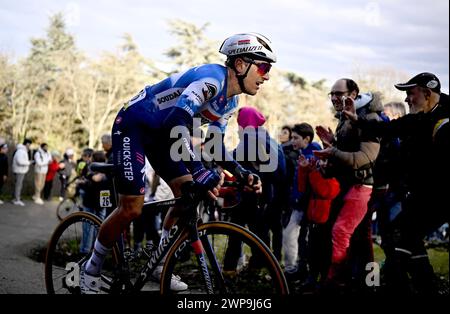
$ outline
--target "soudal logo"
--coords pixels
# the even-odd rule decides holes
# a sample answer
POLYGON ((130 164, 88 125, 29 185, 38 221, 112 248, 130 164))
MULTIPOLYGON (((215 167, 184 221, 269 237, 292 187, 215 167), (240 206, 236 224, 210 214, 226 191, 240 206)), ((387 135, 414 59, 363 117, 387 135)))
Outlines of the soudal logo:
POLYGON ((248 46, 250 47, 246 47, 234 49, 228 50, 228 54, 231 55, 238 54, 242 53, 251 52, 262 50, 262 46, 248 46))
POLYGON ((174 99, 180 96, 182 92, 181 90, 178 90, 173 93, 159 98, 157 98, 158 104, 162 104, 163 103, 174 99))
POLYGON ((250 39, 246 39, 248 40, 240 40, 238 41, 238 45, 250 44, 248 43, 250 43, 250 39))

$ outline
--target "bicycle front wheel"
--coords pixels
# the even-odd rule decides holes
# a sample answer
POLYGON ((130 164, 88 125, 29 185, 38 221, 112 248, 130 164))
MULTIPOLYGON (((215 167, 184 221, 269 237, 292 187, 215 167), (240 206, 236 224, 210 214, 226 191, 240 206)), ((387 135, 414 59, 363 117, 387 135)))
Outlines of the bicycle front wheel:
MULTIPOLYGON (((290 293, 282 270, 275 257, 264 243, 253 233, 236 224, 225 222, 210 222, 198 226, 199 235, 205 251, 209 275, 211 279, 212 288, 215 294, 235 294, 282 295, 290 293)), ((202 271, 190 245, 188 232, 185 231, 168 252, 161 279, 160 293, 165 294, 173 293, 170 286, 172 279, 177 277, 188 285, 188 290, 183 292, 197 294, 207 293, 207 287, 203 278, 202 271)))
MULTIPOLYGON (((79 273, 81 265, 89 256, 91 252, 101 224, 101 220, 97 216, 83 212, 77 212, 66 217, 57 227, 52 235, 47 248, 45 266, 45 279, 46 289, 48 294, 79 294, 79 273)), ((118 263, 118 259, 119 253, 118 248, 114 246, 111 254, 107 256, 102 272, 103 278, 111 278, 115 267, 118 263)))
POLYGON ((58 204, 57 209, 57 216, 60 221, 62 220, 69 215, 75 212, 79 211, 79 207, 75 198, 65 198, 58 204))

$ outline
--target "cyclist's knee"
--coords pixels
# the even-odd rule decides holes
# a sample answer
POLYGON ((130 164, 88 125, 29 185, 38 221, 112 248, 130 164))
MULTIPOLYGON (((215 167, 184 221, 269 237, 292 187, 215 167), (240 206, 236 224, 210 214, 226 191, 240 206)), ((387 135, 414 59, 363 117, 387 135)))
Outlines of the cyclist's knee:
POLYGON ((144 201, 144 196, 137 196, 121 195, 119 201, 119 211, 122 215, 127 216, 128 220, 132 220, 136 218, 141 214, 144 201))
POLYGON ((186 175, 179 177, 175 178, 168 183, 175 197, 180 197, 182 193, 181 192, 181 186, 185 183, 189 181, 193 181, 193 179, 191 175, 186 175))

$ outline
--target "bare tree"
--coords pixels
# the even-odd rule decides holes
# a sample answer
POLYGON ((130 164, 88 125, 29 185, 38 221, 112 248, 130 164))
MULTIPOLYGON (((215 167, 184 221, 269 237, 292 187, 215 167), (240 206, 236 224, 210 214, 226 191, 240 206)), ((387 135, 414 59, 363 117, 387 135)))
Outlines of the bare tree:
POLYGON ((219 43, 206 37, 204 33, 209 24, 207 23, 200 27, 200 28, 193 24, 177 19, 169 21, 170 33, 176 36, 178 44, 167 51, 166 54, 176 66, 175 72, 191 67, 209 63, 220 63, 220 56, 217 52, 219 43))
POLYGON ((124 37, 124 42, 115 54, 105 52, 99 61, 87 62, 84 66, 73 70, 67 73, 67 79, 70 85, 71 98, 75 109, 75 115, 81 126, 86 132, 88 137, 87 144, 90 147, 96 147, 102 133, 110 131, 113 119, 121 105, 146 85, 159 78, 159 72, 153 64, 145 59, 139 52, 130 35, 126 34, 124 37))

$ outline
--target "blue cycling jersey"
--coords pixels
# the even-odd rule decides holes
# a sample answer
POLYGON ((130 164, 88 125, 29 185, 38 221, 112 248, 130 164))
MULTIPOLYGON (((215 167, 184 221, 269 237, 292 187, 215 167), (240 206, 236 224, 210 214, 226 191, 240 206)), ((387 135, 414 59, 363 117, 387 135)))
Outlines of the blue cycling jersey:
POLYGON ((164 121, 175 118, 171 113, 174 107, 180 108, 193 117, 201 117, 201 124, 209 123, 209 125, 218 127, 223 134, 229 119, 237 109, 238 103, 238 97, 234 96, 227 99, 227 67, 215 64, 208 64, 192 68, 184 72, 174 74, 156 84, 147 86, 137 95, 125 104, 116 117, 112 131, 113 155, 118 183, 119 193, 130 195, 144 195, 144 179, 145 155, 155 170, 166 182, 189 173, 184 163, 173 160, 170 154, 171 144, 167 137, 164 121))
MULTIPOLYGON (((184 72, 174 74, 160 82, 156 84, 145 87, 141 92, 127 103, 125 107, 131 106, 137 103, 145 103, 150 111, 155 112, 176 106, 183 109, 188 112, 191 116, 201 118, 202 124, 207 123, 219 127, 224 133, 228 120, 236 110, 238 103, 238 96, 234 96, 227 99, 226 95, 227 91, 226 88, 227 68, 217 64, 207 64, 192 68, 184 72)), ((158 120, 163 120, 165 116, 158 115, 158 120)), ((166 116, 170 111, 164 111, 166 116)))

